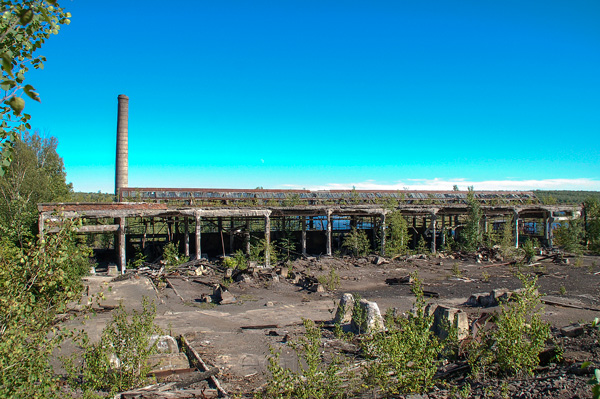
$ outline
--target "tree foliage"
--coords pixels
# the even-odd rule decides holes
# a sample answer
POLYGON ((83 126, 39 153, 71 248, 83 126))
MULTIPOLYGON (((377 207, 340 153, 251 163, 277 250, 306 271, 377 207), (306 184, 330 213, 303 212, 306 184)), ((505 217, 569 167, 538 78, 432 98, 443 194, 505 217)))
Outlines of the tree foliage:
POLYGON ((0 4, 2 15, 0 19, 0 57, 2 78, 0 82, 0 87, 3 91, 0 109, 2 116, 2 121, 0 125, 0 149, 2 153, 0 176, 4 173, 11 160, 11 149, 15 139, 27 129, 31 129, 29 123, 30 115, 24 112, 25 104, 24 95, 35 101, 40 101, 39 95, 31 84, 25 83, 26 75, 31 68, 42 70, 46 57, 35 54, 52 34, 58 34, 62 25, 69 24, 70 13, 64 11, 55 0, 0 0, 0 4))
POLYGON ((564 249, 565 251, 577 253, 581 253, 584 249, 582 243, 583 242, 585 233, 583 219, 571 219, 567 221, 562 221, 560 227, 554 230, 554 244, 564 249))
POLYGON ((500 312, 494 317, 495 326, 490 329, 479 329, 479 339, 472 341, 469 351, 468 361, 472 368, 473 374, 484 374, 490 371, 499 373, 531 375, 540 361, 539 357, 551 335, 549 324, 541 319, 543 311, 537 285, 537 277, 530 277, 520 274, 516 274, 524 286, 519 292, 514 294, 515 298, 508 303, 500 305, 500 312))
POLYGON ((482 213, 479 202, 475 198, 473 187, 470 187, 467 195, 468 213, 466 223, 461 235, 462 236, 461 245, 463 249, 470 252, 477 250, 483 239, 480 223, 481 223, 482 213))
POLYGON ((4 237, 0 245, 0 397, 23 398, 49 398, 56 397, 56 387, 55 378, 48 360, 53 351, 62 341, 68 333, 56 327, 55 321, 58 315, 66 312, 67 303, 77 299, 83 287, 81 277, 89 270, 88 251, 77 243, 74 233, 75 226, 67 222, 60 232, 32 245, 20 249, 4 237))
POLYGON ((37 233, 38 203, 67 200, 72 189, 71 185, 66 183, 66 175, 62 158, 56 153, 57 141, 54 137, 42 138, 37 132, 30 136, 27 132, 17 138, 14 144, 13 159, 4 176, 0 178, 0 233, 23 246, 27 239, 32 240, 37 233))
POLYGON ((400 211, 394 211, 387 215, 386 220, 387 225, 386 228, 386 236, 387 234, 385 253, 389 256, 407 253, 409 237, 408 230, 408 224, 406 220, 402 215, 400 211))
POLYGON ((345 235, 343 241, 342 246, 352 252, 353 256, 365 256, 369 253, 370 249, 370 244, 367 235, 364 230, 358 229, 353 227, 350 232, 345 235))
POLYGON ((600 200, 595 197, 588 197, 584 203, 585 221, 586 240, 588 249, 596 253, 600 253, 600 200))
POLYGON ((386 333, 375 334, 367 337, 361 342, 363 350, 369 360, 365 368, 365 379, 368 385, 381 389, 388 396, 394 396, 401 393, 416 392, 425 392, 433 386, 436 371, 444 345, 434 334, 431 329, 433 322, 433 315, 426 312, 426 302, 424 298, 421 281, 416 273, 412 275, 414 283, 411 289, 416 297, 413 314, 406 318, 402 317, 395 317, 389 313, 386 316, 386 333))

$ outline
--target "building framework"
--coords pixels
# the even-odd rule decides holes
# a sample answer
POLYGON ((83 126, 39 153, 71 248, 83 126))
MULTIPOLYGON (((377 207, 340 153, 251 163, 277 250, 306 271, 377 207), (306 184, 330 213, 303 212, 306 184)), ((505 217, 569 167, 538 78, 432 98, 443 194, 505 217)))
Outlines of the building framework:
MULTIPOLYGON (((252 237, 263 238, 267 244, 284 237, 293 241, 300 255, 317 254, 332 255, 341 245, 341 238, 353 228, 364 230, 370 239, 372 249, 385 256, 386 216, 397 210, 408 220, 413 249, 422 238, 434 254, 443 245, 449 232, 452 236, 460 230, 469 211, 467 192, 453 191, 442 192, 410 191, 368 191, 346 190, 331 191, 285 190, 248 190, 127 188, 120 191, 120 200, 134 200, 142 202, 90 203, 56 203, 39 205, 39 230, 41 234, 57 231, 64 219, 82 219, 84 225, 79 228, 80 234, 114 233, 116 257, 120 269, 124 272, 132 247, 144 249, 151 242, 178 242, 184 255, 199 259, 205 254, 211 256, 230 254, 239 249, 249 253, 252 237), (155 224, 160 224, 164 231, 156 231, 155 224)), ((544 245, 552 247, 552 227, 558 221, 579 217, 581 210, 579 206, 541 204, 532 192, 515 192, 491 191, 473 193, 482 211, 482 232, 489 232, 501 223, 512 222, 516 247, 525 237, 535 237, 544 245)), ((268 245, 264 265, 269 266, 268 245)))

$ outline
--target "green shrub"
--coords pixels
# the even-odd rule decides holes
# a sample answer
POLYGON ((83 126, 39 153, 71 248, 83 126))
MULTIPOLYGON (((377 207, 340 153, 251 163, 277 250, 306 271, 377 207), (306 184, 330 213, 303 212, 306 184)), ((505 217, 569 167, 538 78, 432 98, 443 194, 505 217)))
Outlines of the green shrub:
POLYGON ((292 348, 297 356, 297 372, 285 367, 280 364, 280 354, 271 349, 269 360, 268 371, 272 374, 264 394, 267 398, 301 398, 306 399, 329 398, 342 398, 351 396, 348 388, 342 387, 344 380, 341 370, 341 361, 337 358, 333 358, 330 363, 324 361, 321 348, 321 332, 313 321, 304 319, 305 334, 296 341, 291 343, 292 348))
POLYGON ((237 268, 238 264, 235 258, 226 256, 228 257, 223 258, 223 259, 222 263, 224 267, 233 269, 237 268))
POLYGON ((355 256, 366 256, 370 251, 371 247, 366 232, 363 230, 357 229, 353 227, 350 232, 345 235, 341 246, 347 249, 355 256))
POLYGON ((475 197, 473 187, 469 187, 467 197, 468 213, 464 228, 461 233, 461 237, 460 243, 463 250, 470 252, 477 250, 483 241, 483 237, 480 225, 482 217, 482 212, 479 203, 475 197))
POLYGON ((514 259, 516 254, 515 239, 513 234, 514 218, 507 218, 503 224, 502 234, 501 232, 500 248, 501 254, 504 261, 509 261, 514 259))
POLYGON ((531 263, 534 258, 536 254, 536 247, 539 247, 539 243, 536 238, 532 240, 528 238, 527 238, 525 242, 523 244, 522 248, 524 255, 524 256, 523 260, 527 263, 531 263))
POLYGON ((332 291, 337 289, 340 285, 340 278, 335 269, 335 268, 331 267, 330 272, 326 275, 319 276, 318 279, 319 283, 324 286, 327 290, 332 291))
POLYGON ((407 251, 409 238, 408 233, 408 223, 400 211, 393 211, 386 218, 386 236, 385 254, 388 256, 393 256, 406 253, 407 251))
POLYGON ((423 393, 431 388, 434 382, 433 377, 440 362, 439 357, 444 346, 431 331, 433 320, 433 315, 427 315, 425 311, 425 303, 420 279, 414 274, 413 292, 416 296, 414 313, 407 318, 386 317, 386 324, 387 332, 376 334, 364 340, 362 344, 365 353, 369 360, 366 369, 365 380, 369 387, 378 387, 387 395, 396 395, 411 392, 423 393))
POLYGON ((474 375, 484 376, 489 372, 496 372, 508 374, 531 374, 539 362, 539 355, 545 347, 545 342, 551 338, 550 328, 548 324, 541 320, 542 311, 540 297, 537 287, 537 277, 528 277, 519 273, 518 276, 523 286, 520 292, 513 294, 513 300, 505 304, 500 305, 500 313, 494 318, 495 328, 480 330, 480 342, 474 341, 469 349, 468 360, 474 375))
POLYGON ((177 247, 176 243, 170 242, 164 246, 163 251, 163 260, 168 270, 189 261, 189 258, 180 254, 177 247))
POLYGON ((156 307, 144 297, 142 304, 143 308, 141 312, 133 310, 130 314, 126 311, 122 303, 113 312, 112 319, 104 329, 99 342, 91 343, 86 333, 82 334, 80 343, 84 350, 81 363, 76 366, 75 356, 65 360, 65 366, 69 374, 71 388, 80 388, 85 391, 105 391, 113 393, 119 392, 142 386, 148 382, 147 374, 151 370, 148 361, 149 356, 155 353, 156 341, 151 345, 151 335, 161 334, 161 330, 154 323, 156 307))
POLYGON ((296 248, 296 245, 293 240, 291 236, 287 236, 277 241, 277 246, 280 250, 279 254, 282 261, 286 262, 290 260, 296 248))
POLYGON ((69 332, 56 326, 56 316, 67 311, 67 304, 78 299, 83 288, 81 277, 89 271, 89 250, 78 243, 74 231, 78 225, 70 221, 64 223, 60 231, 21 250, 5 239, 0 245, 0 397, 21 398, 55 398, 57 386, 49 360, 55 348, 68 336, 69 332))
POLYGON ((430 252, 430 248, 427 247, 427 244, 423 236, 420 236, 419 240, 415 249, 418 254, 426 254, 430 252))
POLYGON ((250 253, 249 257, 251 261, 262 262, 266 261, 266 254, 268 250, 269 256, 269 263, 274 266, 278 260, 278 255, 276 251, 275 246, 271 243, 267 244, 266 239, 254 239, 250 249, 250 253))
POLYGON ((133 261, 130 260, 127 264, 127 268, 130 269, 137 269, 143 266, 146 261, 146 257, 140 249, 135 252, 135 256, 133 261))
POLYGON ((554 244, 562 248, 566 251, 576 253, 582 253, 584 248, 582 244, 585 232, 584 231, 583 221, 580 219, 573 219, 562 223, 560 227, 554 230, 554 244))

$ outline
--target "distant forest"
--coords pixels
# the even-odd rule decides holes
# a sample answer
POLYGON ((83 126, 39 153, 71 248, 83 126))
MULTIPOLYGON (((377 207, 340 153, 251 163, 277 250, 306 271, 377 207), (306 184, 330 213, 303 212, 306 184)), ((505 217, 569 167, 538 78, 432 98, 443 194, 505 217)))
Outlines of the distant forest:
MULTIPOLYGON (((558 190, 534 190, 535 195, 545 204, 580 204, 586 200, 587 198, 594 197, 600 201, 600 191, 580 191, 558 190)), ((96 192, 98 193, 72 192, 70 197, 72 202, 113 202, 116 197, 112 194, 96 192)))
POLYGON ((558 190, 534 190, 535 195, 545 204, 582 204, 587 198, 593 197, 600 200, 600 191, 580 191, 558 190))
POLYGON ((116 199, 114 194, 103 193, 99 192, 95 193, 91 192, 72 192, 70 195, 70 201, 74 202, 83 203, 87 202, 91 203, 112 202, 116 199))

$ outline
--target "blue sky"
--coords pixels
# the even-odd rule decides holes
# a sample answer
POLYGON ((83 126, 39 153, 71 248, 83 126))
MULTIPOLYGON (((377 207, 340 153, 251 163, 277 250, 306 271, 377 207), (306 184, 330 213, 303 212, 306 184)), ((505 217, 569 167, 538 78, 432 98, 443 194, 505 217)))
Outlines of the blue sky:
POLYGON ((44 71, 36 71, 27 78, 41 94, 42 104, 26 103, 35 129, 59 139, 59 153, 64 159, 68 178, 77 191, 114 191, 117 95, 126 94, 130 99, 129 136, 129 185, 151 187, 281 188, 450 189, 456 183, 462 190, 471 184, 477 189, 600 189, 600 4, 597 0, 495 1, 327 1, 232 1, 117 1, 63 0, 60 4, 72 13, 71 24, 49 39, 40 53, 48 57, 44 71))

